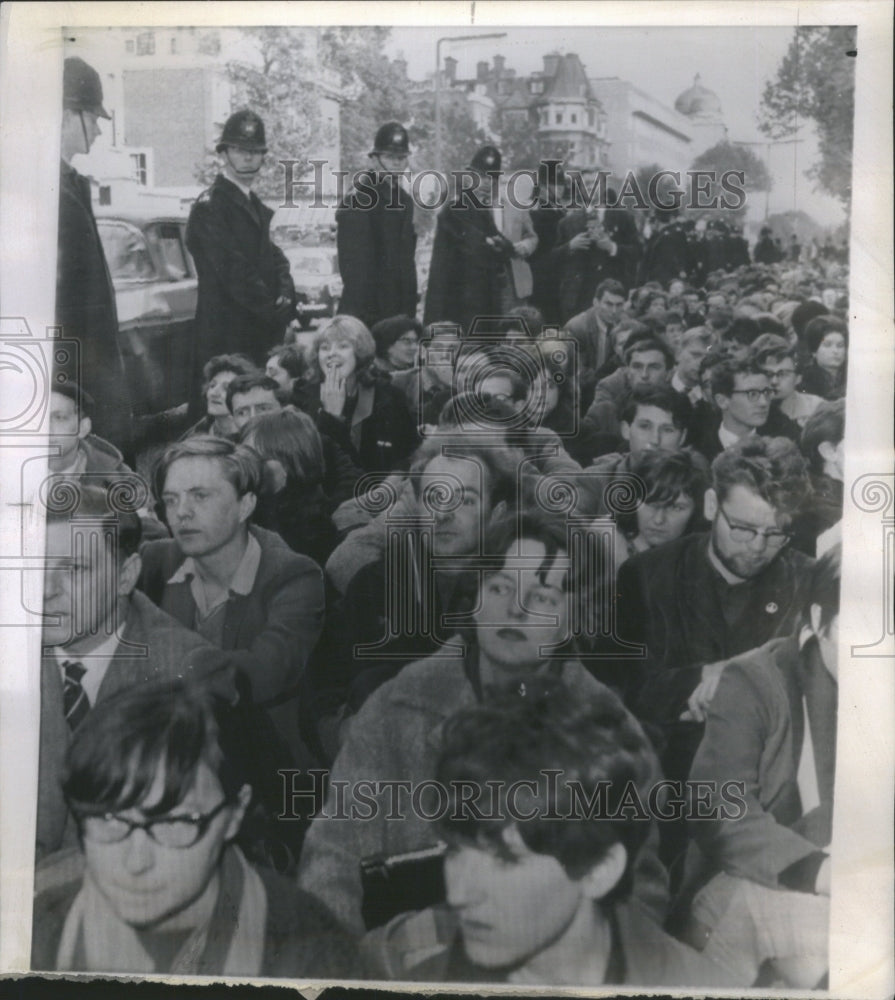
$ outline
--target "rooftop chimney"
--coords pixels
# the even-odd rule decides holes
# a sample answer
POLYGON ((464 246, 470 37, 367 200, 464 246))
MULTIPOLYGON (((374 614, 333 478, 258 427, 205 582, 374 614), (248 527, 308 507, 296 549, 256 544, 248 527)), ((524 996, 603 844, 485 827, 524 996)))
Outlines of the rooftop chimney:
POLYGON ((458 63, 456 58, 448 55, 444 58, 445 70, 445 78, 449 84, 453 84, 456 79, 456 71, 458 63))
POLYGON ((503 72, 505 63, 505 57, 501 55, 495 55, 493 58, 493 64, 495 73, 498 77, 503 72))
POLYGON ((476 76, 477 81, 483 83, 487 82, 489 74, 489 63, 486 61, 480 61, 477 63, 476 76))
POLYGON ((544 72, 545 76, 552 77, 556 74, 558 63, 561 55, 555 51, 543 57, 544 72))

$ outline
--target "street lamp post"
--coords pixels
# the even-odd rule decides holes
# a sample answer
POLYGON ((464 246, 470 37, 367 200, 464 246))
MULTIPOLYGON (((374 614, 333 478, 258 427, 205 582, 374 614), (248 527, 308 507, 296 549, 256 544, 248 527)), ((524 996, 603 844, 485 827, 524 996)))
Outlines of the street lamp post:
MULTIPOLYGON (((771 179, 770 158, 770 150, 772 146, 787 145, 794 145, 805 141, 800 138, 791 139, 751 141, 734 140, 734 144, 748 147, 755 146, 763 147, 765 151, 765 163, 768 175, 769 183, 771 179)), ((767 221, 769 214, 769 204, 770 182, 765 192, 765 201, 764 220, 767 221)), ((795 211, 795 186, 793 192, 793 206, 795 211)))
POLYGON ((505 32, 473 35, 455 36, 445 36, 437 38, 436 47, 435 90, 434 98, 435 108, 435 170, 441 170, 441 91, 440 82, 441 46, 443 42, 456 42, 503 38, 507 36, 505 32))

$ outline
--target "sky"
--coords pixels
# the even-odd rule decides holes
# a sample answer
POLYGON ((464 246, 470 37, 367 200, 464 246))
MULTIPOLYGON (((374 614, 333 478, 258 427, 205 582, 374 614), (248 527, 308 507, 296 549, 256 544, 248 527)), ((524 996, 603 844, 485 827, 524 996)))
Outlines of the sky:
MULTIPOLYGON (((523 75, 543 68, 542 56, 554 50, 564 54, 577 53, 590 77, 618 77, 628 80, 672 108, 677 96, 692 85, 695 74, 701 74, 701 83, 718 95, 731 140, 765 141, 755 124, 765 83, 773 78, 792 37, 793 27, 553 27, 524 28, 394 27, 386 49, 390 56, 404 55, 411 79, 421 79, 434 71, 436 39, 441 36, 472 35, 506 31, 506 38, 442 44, 441 53, 458 59, 458 77, 473 78, 478 60, 491 60, 496 53, 506 56, 506 65, 523 75)), ((816 156, 816 141, 811 123, 806 125, 803 143, 771 148, 769 167, 775 183, 770 195, 770 212, 799 207, 823 224, 837 224, 844 216, 838 201, 816 191, 803 174, 816 156)), ((755 149, 764 158, 764 148, 755 149)))

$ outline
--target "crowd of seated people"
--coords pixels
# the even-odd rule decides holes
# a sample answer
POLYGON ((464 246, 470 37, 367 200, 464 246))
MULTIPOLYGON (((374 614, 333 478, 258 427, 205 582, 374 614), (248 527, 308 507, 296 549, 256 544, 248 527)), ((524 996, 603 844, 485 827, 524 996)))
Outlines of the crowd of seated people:
POLYGON ((564 315, 544 315, 525 304, 484 333, 397 315, 368 328, 350 314, 324 321, 312 338, 273 347, 263 370, 238 353, 204 359, 204 418, 160 450, 146 495, 129 506, 115 483, 131 475, 115 445, 91 434, 89 397, 72 385, 53 393, 53 484, 76 484, 70 504, 48 502, 37 843, 33 968, 62 971, 677 987, 823 986, 827 968, 832 782, 835 763, 836 663, 848 331, 845 269, 838 261, 755 263, 693 277, 684 263, 664 282, 642 272, 640 285, 560 270, 582 240, 572 225, 557 257, 564 315), (710 818, 695 819, 694 780, 711 784, 710 818))

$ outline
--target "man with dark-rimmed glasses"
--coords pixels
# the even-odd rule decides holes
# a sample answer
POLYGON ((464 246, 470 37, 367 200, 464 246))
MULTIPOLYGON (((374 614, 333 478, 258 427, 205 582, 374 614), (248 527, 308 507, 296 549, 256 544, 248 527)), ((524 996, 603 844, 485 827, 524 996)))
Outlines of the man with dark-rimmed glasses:
POLYGON ((80 848, 51 856, 37 869, 32 969, 61 971, 343 978, 359 975, 354 946, 316 901, 294 887, 293 881, 251 862, 258 839, 246 833, 264 826, 243 823, 247 815, 258 813, 247 743, 254 738, 250 715, 203 684, 169 680, 124 691, 100 704, 77 733, 67 755, 63 791, 78 828, 80 848))
POLYGON ((621 568, 618 580, 619 631, 623 638, 646 645, 646 659, 640 663, 637 703, 638 714, 664 727, 670 740, 665 763, 672 776, 685 777, 700 735, 705 710, 717 686, 725 660, 795 630, 810 559, 789 546, 792 521, 811 492, 806 465, 795 444, 787 439, 750 436, 724 450, 712 463, 712 485, 705 497, 705 518, 711 522, 710 532, 685 536, 630 559, 621 568))

